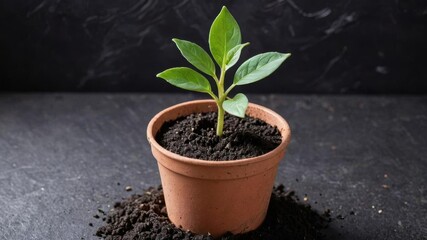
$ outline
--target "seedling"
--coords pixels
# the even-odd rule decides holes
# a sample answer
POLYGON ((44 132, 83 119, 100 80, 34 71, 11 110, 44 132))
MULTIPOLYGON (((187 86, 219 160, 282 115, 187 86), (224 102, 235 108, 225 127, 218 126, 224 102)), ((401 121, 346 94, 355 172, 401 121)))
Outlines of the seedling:
POLYGON ((158 74, 157 77, 162 78, 174 86, 184 89, 199 92, 207 93, 214 99, 218 107, 218 114, 216 132, 217 136, 222 136, 223 132, 224 118, 225 112, 235 116, 243 118, 245 114, 248 104, 248 99, 244 94, 238 93, 232 98, 227 97, 231 90, 236 86, 249 84, 260 80, 266 77, 272 73, 290 56, 290 53, 267 52, 254 56, 243 63, 237 70, 234 76, 233 83, 226 89, 224 88, 225 76, 227 71, 236 64, 241 54, 242 49, 250 43, 241 43, 241 34, 239 25, 225 6, 224 6, 212 24, 209 35, 209 47, 213 58, 220 68, 220 72, 219 79, 216 73, 216 67, 210 55, 202 48, 197 44, 187 41, 174 38, 173 40, 185 59, 200 71, 212 77, 216 84, 217 90, 216 96, 211 89, 210 82, 200 73, 188 67, 179 67, 168 69, 158 74))

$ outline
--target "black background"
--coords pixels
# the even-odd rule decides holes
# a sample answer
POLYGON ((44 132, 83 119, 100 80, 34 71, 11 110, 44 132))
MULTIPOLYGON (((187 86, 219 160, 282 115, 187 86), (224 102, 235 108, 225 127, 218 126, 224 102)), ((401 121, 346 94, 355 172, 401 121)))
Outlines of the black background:
POLYGON ((313 93, 427 93, 427 65, 425 59, 427 55, 427 2, 411 0, 336 0, 314 1, 306 0, 216 1, 90 0, 37 0, 21 1, 3 0, 0 4, 1 28, 0 49, 1 70, 0 91, 174 91, 183 92, 156 78, 155 74, 169 67, 188 66, 170 39, 176 37, 196 42, 208 50, 207 41, 209 27, 222 6, 226 4, 241 26, 243 41, 248 41, 252 44, 244 50, 241 60, 265 51, 291 52, 293 56, 275 73, 267 79, 242 89, 248 92, 313 93))

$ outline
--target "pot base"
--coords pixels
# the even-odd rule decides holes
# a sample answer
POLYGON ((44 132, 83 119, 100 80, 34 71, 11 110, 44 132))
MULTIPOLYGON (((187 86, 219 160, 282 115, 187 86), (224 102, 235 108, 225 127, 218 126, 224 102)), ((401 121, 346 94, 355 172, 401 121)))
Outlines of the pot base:
POLYGON ((165 197, 166 206, 183 206, 181 207, 168 208, 168 215, 171 222, 177 226, 198 234, 210 234, 216 237, 223 235, 228 232, 235 234, 244 233, 256 229, 261 225, 265 218, 271 194, 271 188, 265 188, 259 183, 274 182, 276 174, 276 169, 272 168, 262 174, 249 177, 245 177, 224 181, 219 180, 193 179, 174 172, 159 164, 159 168, 162 179, 163 189, 165 197))
MULTIPOLYGON (((108 211, 104 224, 97 231, 96 235, 104 238, 125 239, 154 239, 159 236, 163 239, 167 239, 208 240, 213 239, 208 235, 197 235, 174 226, 167 217, 165 209, 164 194, 161 188, 151 188, 145 190, 139 194, 130 196, 115 204, 114 211, 108 211), (157 227, 152 227, 154 222, 157 227), (139 216, 135 221, 135 216, 139 216)), ((324 238, 324 228, 327 227, 330 220, 326 211, 322 216, 310 207, 307 202, 300 202, 293 191, 285 191, 283 184, 273 189, 266 218, 263 224, 255 230, 236 237, 239 239, 259 239, 261 235, 263 239, 304 239, 311 240, 324 238)), ((226 234, 226 238, 233 239, 232 234, 226 234)))

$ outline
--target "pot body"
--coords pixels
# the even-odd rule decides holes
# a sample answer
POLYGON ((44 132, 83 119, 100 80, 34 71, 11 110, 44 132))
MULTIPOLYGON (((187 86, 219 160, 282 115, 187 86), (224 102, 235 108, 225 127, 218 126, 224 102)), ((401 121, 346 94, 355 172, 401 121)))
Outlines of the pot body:
POLYGON ((249 104, 246 114, 252 117, 258 118, 278 128, 282 136, 282 143, 276 148, 268 153, 257 157, 228 161, 211 161, 195 159, 184 157, 166 150, 156 142, 155 137, 164 122, 194 113, 217 111, 217 107, 215 102, 211 100, 197 100, 176 105, 162 111, 151 120, 148 126, 147 135, 154 156, 157 160, 169 219, 177 226, 196 233, 203 234, 209 233, 215 237, 219 237, 227 232, 231 232, 235 234, 247 232, 256 229, 262 223, 265 218, 279 162, 283 158, 287 146, 290 140, 290 129, 286 121, 278 114, 264 107, 254 104, 249 104))

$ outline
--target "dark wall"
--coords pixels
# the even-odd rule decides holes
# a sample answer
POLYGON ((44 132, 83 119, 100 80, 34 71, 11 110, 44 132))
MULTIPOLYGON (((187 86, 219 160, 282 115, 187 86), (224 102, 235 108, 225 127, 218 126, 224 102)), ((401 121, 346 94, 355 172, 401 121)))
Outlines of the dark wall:
POLYGON ((7 91, 180 91, 155 78, 155 74, 167 68, 177 66, 188 66, 171 41, 172 36, 197 42, 207 49, 207 40, 209 27, 222 6, 226 4, 241 26, 243 40, 252 43, 245 51, 241 59, 246 59, 255 54, 267 51, 290 52, 294 54, 280 70, 269 78, 243 90, 255 92, 320 93, 427 93, 427 1, 404 0, 336 0, 314 1, 310 0, 214 1, 189 0, 175 1, 133 0, 29 0, 25 1, 3 0, 0 4, 1 27, 0 52, 1 67, 0 90, 7 91))

